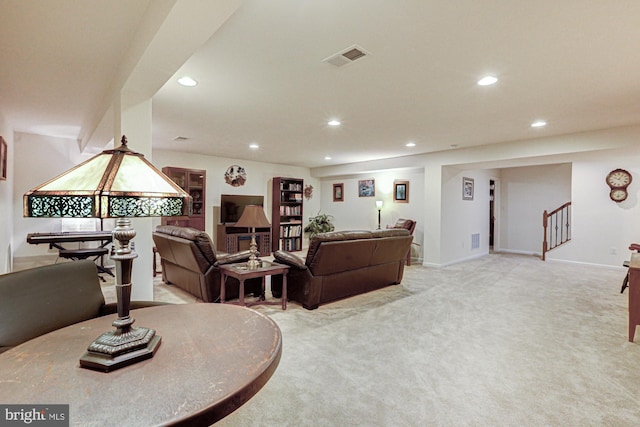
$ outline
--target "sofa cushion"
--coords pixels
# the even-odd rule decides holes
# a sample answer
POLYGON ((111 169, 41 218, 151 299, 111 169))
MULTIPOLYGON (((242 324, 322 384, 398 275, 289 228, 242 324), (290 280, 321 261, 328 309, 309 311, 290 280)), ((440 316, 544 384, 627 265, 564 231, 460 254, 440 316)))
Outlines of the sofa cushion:
POLYGON ((83 260, 50 265, 0 275, 0 352, 28 340, 66 326, 97 317, 105 302, 100 285, 96 265, 90 260, 83 260))

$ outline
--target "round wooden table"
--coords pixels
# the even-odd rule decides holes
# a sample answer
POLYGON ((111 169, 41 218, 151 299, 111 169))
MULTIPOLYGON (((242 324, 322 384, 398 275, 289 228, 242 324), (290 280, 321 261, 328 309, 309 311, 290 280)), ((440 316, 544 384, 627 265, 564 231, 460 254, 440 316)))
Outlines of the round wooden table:
POLYGON ((107 425, 136 426, 171 425, 208 426, 229 414, 246 402, 262 388, 276 370, 281 356, 282 338, 279 328, 271 319, 253 310, 238 306, 202 303, 170 305, 135 310, 130 313, 138 325, 155 329, 163 340, 154 358, 108 373, 81 368, 78 361, 90 343, 102 333, 111 329, 115 315, 94 319, 64 328, 31 340, 0 355, 0 401, 4 404, 70 404, 70 425, 107 425))

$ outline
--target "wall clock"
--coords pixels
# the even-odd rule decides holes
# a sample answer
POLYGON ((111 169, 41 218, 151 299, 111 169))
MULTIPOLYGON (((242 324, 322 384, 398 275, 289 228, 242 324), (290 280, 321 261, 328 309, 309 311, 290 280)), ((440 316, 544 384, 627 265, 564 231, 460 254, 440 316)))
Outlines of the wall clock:
POLYGON ((618 168, 618 169, 613 170, 608 174, 606 178, 606 182, 610 188, 610 198, 615 202, 619 203, 625 200, 628 195, 627 188, 632 181, 632 175, 627 171, 623 169, 618 168))

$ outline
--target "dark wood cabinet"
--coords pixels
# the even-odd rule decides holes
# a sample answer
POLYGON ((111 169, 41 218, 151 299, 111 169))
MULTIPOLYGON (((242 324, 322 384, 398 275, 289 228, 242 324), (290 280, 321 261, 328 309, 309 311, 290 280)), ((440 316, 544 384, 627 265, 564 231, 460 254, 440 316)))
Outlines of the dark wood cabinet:
POLYGON ((162 218, 162 225, 176 225, 194 228, 200 230, 205 231, 206 188, 206 170, 201 170, 173 167, 163 167, 162 172, 170 178, 179 186, 192 196, 193 202, 192 214, 187 216, 162 218))
POLYGON ((303 225, 303 179, 274 177, 272 185, 272 251, 280 250, 297 251, 302 250, 303 225))
MULTIPOLYGON (((235 253, 249 249, 251 238, 251 229, 244 227, 236 227, 234 223, 217 224, 216 237, 216 249, 222 252, 231 253, 235 253)), ((263 257, 271 255, 271 227, 256 228, 256 242, 258 246, 258 250, 263 257)))

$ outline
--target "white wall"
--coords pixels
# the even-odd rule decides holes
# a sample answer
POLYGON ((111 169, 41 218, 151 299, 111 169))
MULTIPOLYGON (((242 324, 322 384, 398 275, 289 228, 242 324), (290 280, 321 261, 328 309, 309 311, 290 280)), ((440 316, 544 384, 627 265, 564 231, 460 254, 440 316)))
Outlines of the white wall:
MULTIPOLYGON (((424 224, 421 220, 424 214, 424 170, 408 169, 406 170, 383 171, 359 175, 344 176, 322 180, 321 212, 334 216, 334 224, 337 230, 372 230, 378 227, 378 213, 375 201, 383 200, 383 206, 381 212, 381 229, 393 224, 400 218, 417 220, 416 228, 414 232, 414 241, 419 244, 423 241, 424 224), (409 181, 408 203, 402 203, 394 202, 393 197, 394 181, 409 181), (358 197, 358 180, 375 179, 375 197, 358 197), (344 202, 333 202, 333 184, 344 183, 344 202)), ((422 258, 421 246, 414 245, 412 257, 422 258)), ((307 211, 310 216, 319 213, 307 211)))
POLYGON ((572 222, 573 226, 571 242, 548 253, 547 259, 616 266, 621 266, 624 261, 630 258, 628 247, 631 243, 640 242, 640 143, 625 149, 604 151, 596 153, 585 153, 574 156, 572 167, 572 222), (623 203, 615 203, 609 199, 609 188, 605 182, 606 175, 612 170, 620 167, 632 173, 633 180, 629 187, 629 196, 623 203))
POLYGON ((48 181, 92 156, 88 154, 81 154, 76 140, 20 133, 15 133, 15 145, 13 212, 14 225, 13 229, 14 239, 14 257, 49 255, 55 255, 58 251, 48 251, 48 245, 31 245, 26 242, 27 233, 42 232, 61 232, 62 219, 50 218, 24 218, 22 197, 29 190, 48 181))
POLYGON ((491 170, 462 170, 452 167, 445 167, 442 171, 442 199, 441 232, 443 237, 441 241, 441 252, 440 265, 446 265, 488 254, 489 250, 489 182, 493 174, 491 170), (473 179, 474 187, 473 200, 466 200, 462 198, 463 186, 463 178, 473 179), (472 234, 479 234, 480 239, 478 248, 472 248, 471 239, 472 234))
POLYGON ((13 249, 13 196, 14 168, 13 162, 14 154, 14 137, 12 128, 0 113, 0 134, 7 143, 7 152, 8 156, 7 165, 7 179, 4 181, 0 181, 0 274, 8 272, 12 270, 13 249))
MULTIPOLYGON (((471 254, 462 245, 472 226, 461 225, 469 229, 459 234, 455 224, 463 224, 459 217, 460 201, 455 197, 451 200, 446 193, 450 188, 457 192, 459 174, 445 169, 452 167, 465 174, 481 174, 482 180, 476 179, 476 195, 479 191, 478 182, 487 183, 492 174, 488 170, 527 166, 572 163, 571 196, 573 207, 573 242, 548 253, 548 259, 618 266, 629 257, 628 244, 640 240, 640 231, 638 190, 640 186, 639 153, 640 125, 630 126, 468 148, 389 159, 313 169, 312 173, 326 181, 338 176, 363 174, 367 171, 403 168, 424 168, 424 212, 417 222, 425 225, 422 245, 425 265, 442 266, 466 260, 471 254), (626 168, 636 177, 630 188, 631 194, 628 200, 619 205, 610 201, 604 178, 609 171, 618 167, 626 168)), ((466 219, 473 221, 480 219, 475 228, 483 227, 485 207, 473 208, 466 219)), ((502 236, 518 248, 522 247, 522 239, 511 235, 502 236)), ((510 185, 500 177, 499 186, 510 185)), ((532 245, 537 247, 542 234, 532 245)), ((535 184, 536 178, 531 177, 531 185, 535 184)))
MULTIPOLYGON (((273 177, 303 178, 305 186, 310 185, 314 188, 312 199, 303 199, 303 213, 305 218, 318 210, 320 206, 321 189, 320 181, 310 176, 309 168, 259 162, 200 155, 196 154, 159 150, 153 150, 153 164, 160 169, 169 166, 196 169, 202 169, 207 171, 206 193, 205 230, 215 241, 215 229, 219 219, 220 198, 221 194, 263 195, 265 199, 265 213, 270 220, 271 216, 272 182, 273 177), (248 178, 244 186, 234 187, 225 182, 224 175, 228 167, 235 164, 244 167, 248 178)), ((157 223, 161 223, 158 218, 157 223)))
MULTIPOLYGON (((485 253, 488 249, 488 180, 497 177, 504 194, 501 243, 506 249, 538 252, 541 235, 529 244, 521 228, 541 227, 541 219, 531 219, 522 226, 511 226, 521 206, 532 204, 522 193, 535 194, 536 210, 551 209, 565 201, 566 184, 553 195, 552 207, 547 206, 540 194, 549 191, 551 175, 566 176, 568 167, 552 165, 571 164, 571 198, 573 205, 573 241, 547 254, 549 260, 619 266, 629 257, 628 245, 640 240, 640 125, 549 138, 458 150, 311 170, 299 167, 164 151, 154 150, 152 158, 156 167, 173 166, 207 170, 207 230, 214 238, 214 207, 218 207, 221 193, 266 195, 266 214, 270 218, 271 196, 271 177, 278 176, 301 178, 314 187, 314 198, 304 201, 305 222, 319 211, 334 215, 337 229, 371 229, 377 226, 376 199, 383 196, 382 225, 390 224, 400 217, 416 219, 418 224, 415 237, 426 265, 443 266, 485 253), (629 170, 634 176, 628 200, 618 205, 610 200, 604 178, 609 171, 619 167, 629 170), (248 180, 244 187, 232 187, 224 182, 224 173, 231 164, 240 164, 247 170, 248 180), (410 181, 410 202, 405 204, 392 203, 391 189, 394 179, 410 181), (361 179, 376 179, 376 198, 361 198, 357 197, 357 181, 361 179), (474 178, 475 193, 474 202, 462 201, 461 196, 462 176, 474 178), (332 202, 332 183, 344 182, 345 202, 332 202), (481 233, 481 250, 470 250, 470 234, 481 233), (530 169, 519 169, 524 166, 537 166, 530 169)), ((22 219, 22 195, 31 188, 44 182, 81 161, 75 141, 16 133, 14 176, 13 212, 14 226, 13 242, 16 256, 35 255, 47 252, 45 247, 26 244, 26 233, 59 230, 60 219, 22 219)), ((0 181, 0 198, 6 198, 7 190, 0 181)))
POLYGON ((500 200, 501 220, 499 225, 501 230, 500 249, 504 251, 541 255, 543 237, 542 216, 545 210, 550 212, 567 202, 571 201, 571 176, 572 172, 570 163, 511 168, 501 169, 500 178, 500 200))

